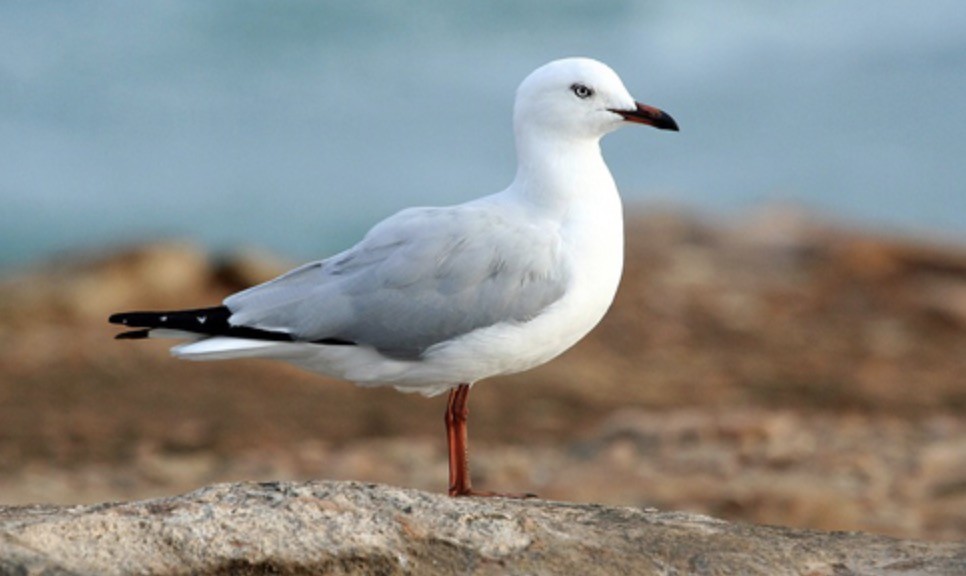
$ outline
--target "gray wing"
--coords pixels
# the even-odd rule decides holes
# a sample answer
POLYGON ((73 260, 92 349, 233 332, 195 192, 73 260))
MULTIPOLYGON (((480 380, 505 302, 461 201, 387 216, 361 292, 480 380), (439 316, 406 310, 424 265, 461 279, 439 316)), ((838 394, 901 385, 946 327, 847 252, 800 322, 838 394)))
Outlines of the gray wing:
POLYGON ((467 205, 457 207, 408 209, 378 224, 357 246, 328 259, 308 264, 275 279, 232 296, 223 302, 233 313, 230 323, 288 333, 301 342, 335 339, 373 346, 388 355, 404 358, 417 357, 431 345, 501 321, 528 321, 563 295, 569 275, 561 255, 559 238, 519 219, 509 219, 498 211, 467 205))

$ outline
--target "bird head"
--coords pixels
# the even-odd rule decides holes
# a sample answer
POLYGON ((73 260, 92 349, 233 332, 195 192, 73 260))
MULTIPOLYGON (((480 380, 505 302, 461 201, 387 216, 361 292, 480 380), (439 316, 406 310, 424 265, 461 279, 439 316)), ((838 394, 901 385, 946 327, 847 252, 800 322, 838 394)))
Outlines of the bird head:
POLYGON ((597 139, 627 123, 644 124, 660 129, 678 131, 677 123, 667 114, 656 108, 636 102, 615 72, 605 64, 588 58, 568 58, 551 62, 535 70, 518 87, 514 109, 514 124, 517 131, 531 132, 538 131, 559 138, 597 139))

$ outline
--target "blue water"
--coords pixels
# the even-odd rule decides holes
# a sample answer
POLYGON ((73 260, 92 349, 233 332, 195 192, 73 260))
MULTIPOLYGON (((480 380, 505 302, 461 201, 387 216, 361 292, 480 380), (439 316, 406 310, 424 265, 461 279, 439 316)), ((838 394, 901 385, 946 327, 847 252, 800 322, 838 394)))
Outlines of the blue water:
POLYGON ((558 56, 589 55, 613 65, 637 99, 664 108, 678 120, 682 133, 629 128, 605 139, 605 153, 629 205, 680 204, 713 213, 733 213, 769 201, 789 202, 865 226, 966 239, 966 4, 960 0, 852 2, 675 1, 511 2, 463 3, 198 1, 68 3, 36 0, 0 2, 0 267, 22 265, 59 252, 149 238, 186 236, 215 249, 254 244, 300 259, 319 257, 349 245, 375 221, 406 205, 455 203, 503 188, 514 172, 510 116, 514 88, 531 69, 558 56))

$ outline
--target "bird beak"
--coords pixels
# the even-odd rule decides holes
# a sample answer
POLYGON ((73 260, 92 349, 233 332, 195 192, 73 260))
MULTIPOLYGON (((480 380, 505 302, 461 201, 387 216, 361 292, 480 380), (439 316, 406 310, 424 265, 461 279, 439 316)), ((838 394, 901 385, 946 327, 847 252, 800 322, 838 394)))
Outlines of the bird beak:
POLYGON ((610 109, 610 111, 618 114, 623 117, 625 121, 647 125, 664 130, 679 131, 678 125, 671 116, 659 109, 639 103, 635 103, 636 108, 631 110, 610 109))

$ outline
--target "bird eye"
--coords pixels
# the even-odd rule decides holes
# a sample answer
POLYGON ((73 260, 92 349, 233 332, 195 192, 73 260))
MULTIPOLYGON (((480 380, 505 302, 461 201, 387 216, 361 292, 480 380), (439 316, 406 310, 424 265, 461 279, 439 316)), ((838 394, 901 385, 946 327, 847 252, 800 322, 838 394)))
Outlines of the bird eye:
POLYGON ((573 92, 578 98, 582 99, 586 99, 594 95, 594 90, 590 88, 585 85, 579 83, 575 83, 570 87, 573 92))

